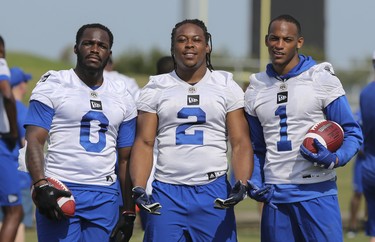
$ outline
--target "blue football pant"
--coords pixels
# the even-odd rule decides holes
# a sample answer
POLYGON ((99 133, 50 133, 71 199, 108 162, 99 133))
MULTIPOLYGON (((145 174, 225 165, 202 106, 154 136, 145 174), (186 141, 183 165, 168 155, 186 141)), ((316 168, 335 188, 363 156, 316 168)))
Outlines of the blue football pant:
POLYGON ((342 232, 342 223, 338 198, 336 195, 331 195, 300 202, 277 204, 278 209, 274 209, 267 205, 264 206, 262 214, 261 229, 261 241, 264 242, 343 242, 342 232))
POLYGON ((76 202, 76 212, 74 217, 57 221, 50 220, 36 211, 37 233, 39 242, 76 242, 101 241, 105 242, 109 241, 109 236, 118 220, 119 212, 118 199, 118 195, 114 194, 96 191, 89 191, 75 190, 71 189, 76 202))
POLYGON ((374 183, 364 182, 363 186, 363 190, 366 201, 367 208, 368 214, 368 218, 366 222, 366 228, 365 226, 367 236, 375 236, 375 187, 374 183))
POLYGON ((18 162, 12 159, 7 156, 2 156, 4 157, 0 157, 0 206, 14 206, 22 204, 22 199, 20 182, 20 178, 18 172, 18 162))
POLYGON ((155 242, 163 242, 167 241, 180 242, 185 241, 204 242, 209 241, 213 242, 218 241, 237 241, 235 217, 233 208, 222 210, 214 208, 214 200, 217 198, 227 198, 231 188, 225 176, 223 176, 208 184, 195 186, 177 185, 168 184, 158 181, 153 181, 153 189, 152 198, 153 202, 159 202, 162 206, 160 211, 162 215, 150 215, 147 222, 144 237, 144 241, 155 242))

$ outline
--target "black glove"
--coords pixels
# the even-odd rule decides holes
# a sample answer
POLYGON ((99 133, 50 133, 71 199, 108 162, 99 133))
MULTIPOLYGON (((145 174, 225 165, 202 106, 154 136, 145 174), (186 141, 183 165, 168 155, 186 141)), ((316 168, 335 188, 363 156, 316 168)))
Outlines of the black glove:
POLYGON ((35 197, 33 197, 34 202, 40 213, 44 215, 48 218, 52 220, 59 220, 66 217, 59 206, 56 200, 60 197, 70 197, 71 193, 70 192, 57 189, 48 183, 46 183, 39 186, 34 187, 35 197))
POLYGON ((133 193, 133 198, 135 202, 139 208, 146 211, 151 214, 160 215, 160 214, 159 210, 163 207, 159 204, 161 203, 151 203, 151 202, 144 188, 137 186, 132 189, 133 193))
POLYGON ((132 236, 133 232, 134 222, 136 216, 134 212, 125 212, 120 215, 120 216, 118 221, 114 229, 111 234, 110 238, 112 242, 128 242, 132 236))
POLYGON ((215 204, 214 207, 220 209, 226 209, 230 207, 232 207, 241 201, 246 197, 247 188, 239 179, 233 187, 227 199, 223 199, 219 198, 215 199, 214 204, 215 204))

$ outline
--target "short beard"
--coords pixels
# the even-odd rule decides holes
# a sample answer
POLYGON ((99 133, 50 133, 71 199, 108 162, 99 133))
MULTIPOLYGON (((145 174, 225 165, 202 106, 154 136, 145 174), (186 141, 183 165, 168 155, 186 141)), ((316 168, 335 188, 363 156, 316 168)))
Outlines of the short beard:
POLYGON ((105 61, 102 61, 101 65, 98 67, 93 67, 85 64, 81 55, 77 55, 77 63, 81 68, 86 70, 90 72, 94 72, 103 71, 109 60, 109 56, 105 61))

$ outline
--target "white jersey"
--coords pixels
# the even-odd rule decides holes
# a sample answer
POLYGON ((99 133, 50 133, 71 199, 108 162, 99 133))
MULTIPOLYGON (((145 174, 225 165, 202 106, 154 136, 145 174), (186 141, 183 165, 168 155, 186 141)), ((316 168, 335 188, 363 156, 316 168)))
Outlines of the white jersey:
POLYGON ((106 71, 105 69, 103 73, 104 77, 105 77, 116 80, 120 80, 124 81, 130 94, 131 94, 134 100, 137 100, 139 96, 140 90, 140 89, 135 79, 127 76, 116 71, 106 71))
POLYGON ((332 101, 345 94, 345 92, 339 80, 333 73, 332 66, 328 63, 323 63, 313 66, 308 70, 283 82, 275 78, 271 78, 264 72, 250 75, 250 84, 245 93, 245 111, 249 114, 258 118, 263 128, 264 139, 266 143, 267 149, 264 167, 265 183, 276 184, 295 184, 314 183, 331 179, 335 176, 335 171, 312 166, 311 162, 305 160, 301 155, 299 151, 300 146, 307 131, 313 124, 325 119, 323 109, 329 105, 332 101))
POLYGON ((74 71, 70 69, 61 71, 48 71, 37 84, 29 100, 36 100, 48 106, 54 110, 54 115, 49 133, 48 148, 45 160, 45 176, 52 176, 63 181, 82 184, 99 185, 110 185, 116 181, 115 166, 117 158, 116 147, 119 128, 121 123, 136 118, 136 109, 135 104, 122 81, 115 81, 104 78, 103 84, 94 91, 80 80, 74 71))
MULTIPOLYGON (((0 92, 0 133, 6 133, 10 132, 9 120, 4 106, 4 101, 3 96, 0 92)), ((10 79, 10 72, 6 61, 4 58, 0 58, 0 75, 1 77, 0 81, 5 81, 5 80, 9 81, 10 79)))
POLYGON ((226 119, 227 113, 243 107, 244 103, 243 99, 244 95, 243 91, 233 79, 232 74, 224 71, 211 71, 207 70, 205 75, 196 85, 191 85, 180 79, 175 72, 150 77, 149 83, 142 90, 137 105, 138 109, 143 111, 157 114, 159 120, 157 134, 158 154, 155 166, 155 179, 172 184, 198 185, 208 183, 227 172, 227 138, 226 119))

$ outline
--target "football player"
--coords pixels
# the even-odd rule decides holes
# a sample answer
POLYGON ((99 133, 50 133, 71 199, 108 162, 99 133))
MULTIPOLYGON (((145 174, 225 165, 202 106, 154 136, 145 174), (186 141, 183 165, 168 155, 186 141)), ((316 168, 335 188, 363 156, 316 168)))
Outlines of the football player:
POLYGON ((23 214, 20 183, 17 170, 18 164, 17 160, 20 143, 18 137, 16 102, 11 90, 10 79, 10 74, 5 57, 5 45, 4 40, 0 35, 0 185, 0 205, 3 210, 4 214, 2 226, 0 232, 0 241, 14 241, 16 236, 18 227, 22 219, 23 214))
MULTIPOLYGON (((370 242, 375 242, 375 174, 375 113, 373 112, 375 103, 374 93, 375 89, 375 81, 372 81, 366 85, 360 94, 360 108, 362 119, 362 123, 364 139, 364 150, 365 158, 362 163, 362 179, 363 191, 366 201, 367 208, 368 214, 368 218, 366 224, 366 233, 370 238, 370 242)), ((372 63, 375 70, 375 51, 372 57, 372 63)))
POLYGON ((251 143, 248 133, 248 127, 243 108, 243 92, 240 86, 234 81, 231 73, 213 70, 210 60, 211 48, 211 37, 202 21, 195 19, 176 23, 171 35, 171 52, 174 62, 174 71, 166 74, 151 76, 147 85, 142 90, 136 105, 139 111, 137 123, 137 134, 131 156, 130 169, 133 186, 133 195, 139 207, 151 213, 145 227, 144 241, 237 241, 235 220, 233 206, 244 198, 246 191, 246 181, 250 176, 253 164, 251 143), (155 137, 157 141, 158 156, 156 160, 152 194, 151 200, 145 190, 146 184, 152 168, 155 137), (226 176, 228 167, 227 156, 227 140, 232 148, 231 162, 234 168, 237 182, 232 190, 226 176))
POLYGON ((250 83, 245 93, 245 108, 250 126, 250 132, 255 155, 254 162, 254 172, 249 184, 248 194, 252 198, 265 204, 262 214, 261 225, 261 241, 273 242, 312 241, 326 242, 343 241, 342 234, 342 225, 337 193, 335 168, 345 165, 358 151, 362 142, 362 136, 360 127, 353 117, 345 92, 340 81, 335 75, 331 64, 326 62, 318 64, 310 57, 299 54, 299 49, 303 46, 304 40, 299 22, 293 17, 289 15, 282 15, 271 20, 265 40, 271 61, 267 66, 266 71, 250 75, 250 83), (334 153, 329 151, 315 139, 314 144, 319 152, 313 153, 307 150, 302 144, 304 136, 311 126, 324 119, 333 120, 344 128, 344 140, 342 146, 334 153))
POLYGON ((48 71, 37 84, 32 93, 30 99, 29 113, 26 119, 26 138, 27 142, 26 159, 27 167, 31 175, 36 193, 35 202, 37 206, 36 220, 37 224, 38 241, 109 241, 111 235, 116 238, 118 234, 124 233, 125 237, 124 241, 129 240, 131 236, 135 217, 134 204, 131 198, 131 191, 130 178, 127 178, 127 162, 135 136, 136 112, 135 104, 123 81, 103 78, 103 71, 112 53, 113 35, 108 28, 100 24, 86 24, 77 31, 74 52, 77 56, 77 62, 74 69, 55 71, 48 71), (67 185, 75 198, 76 204, 75 216, 66 219, 56 202, 57 197, 70 196, 69 192, 58 190, 53 187, 46 181, 46 177, 54 177, 67 185), (124 204, 119 217, 119 187, 121 186, 124 204), (120 185, 114 172, 118 153, 120 185), (47 153, 44 159, 43 146, 48 141, 47 153))

